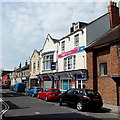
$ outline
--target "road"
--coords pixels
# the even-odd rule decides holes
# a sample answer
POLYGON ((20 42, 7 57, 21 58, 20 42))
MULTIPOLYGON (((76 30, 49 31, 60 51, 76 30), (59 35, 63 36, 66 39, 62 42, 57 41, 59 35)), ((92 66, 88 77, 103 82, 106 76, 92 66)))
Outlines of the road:
POLYGON ((78 111, 74 108, 71 106, 63 105, 65 106, 59 106, 59 103, 57 102, 46 102, 43 100, 35 98, 33 98, 29 96, 25 96, 24 93, 16 93, 12 91, 5 89, 3 89, 2 92, 2 98, 9 106, 10 107, 8 111, 4 114, 5 118, 5 120, 49 120, 86 120, 118 120, 118 115, 116 114, 110 113, 105 110, 102 110, 98 112, 93 111, 89 111, 85 112, 78 111))

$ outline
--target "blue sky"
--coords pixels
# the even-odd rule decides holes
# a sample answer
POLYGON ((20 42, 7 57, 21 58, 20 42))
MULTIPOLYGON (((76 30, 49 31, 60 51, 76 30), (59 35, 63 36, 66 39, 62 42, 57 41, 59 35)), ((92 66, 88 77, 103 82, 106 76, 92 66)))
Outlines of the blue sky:
POLYGON ((30 58, 34 50, 35 49, 39 50, 43 48, 42 47, 46 38, 47 34, 49 34, 54 38, 59 39, 65 36, 65 35, 69 34, 69 29, 71 26, 72 22, 76 22, 80 21, 85 22, 90 22, 95 19, 108 12, 107 10, 108 2, 55 2, 30 2, 26 1, 20 2, 16 0, 16 2, 4 2, 0 3, 0 8, 3 7, 0 10, 1 15, 0 13, 0 22, 2 25, 0 24, 0 29, 2 37, 0 39, 2 47, 2 52, 0 58, 1 63, 0 64, 0 68, 5 69, 14 69, 14 67, 18 67, 20 62, 24 65, 24 62, 30 58))

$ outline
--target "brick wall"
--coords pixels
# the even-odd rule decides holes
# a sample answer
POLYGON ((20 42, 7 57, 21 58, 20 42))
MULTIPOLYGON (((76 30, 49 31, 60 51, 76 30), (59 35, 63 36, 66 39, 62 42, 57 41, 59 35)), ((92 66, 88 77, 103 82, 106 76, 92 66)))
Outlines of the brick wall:
POLYGON ((117 105, 117 87, 116 83, 111 77, 111 75, 116 74, 120 74, 120 57, 118 57, 118 52, 117 43, 114 43, 109 46, 110 47, 105 47, 98 49, 94 51, 93 50, 88 52, 87 53, 87 62, 88 74, 88 78, 86 88, 91 89, 96 89, 96 85, 98 92, 102 95, 103 101, 103 102, 108 104, 117 105), (108 75, 106 76, 101 76, 100 71, 100 64, 106 62, 107 64, 108 71, 108 75))

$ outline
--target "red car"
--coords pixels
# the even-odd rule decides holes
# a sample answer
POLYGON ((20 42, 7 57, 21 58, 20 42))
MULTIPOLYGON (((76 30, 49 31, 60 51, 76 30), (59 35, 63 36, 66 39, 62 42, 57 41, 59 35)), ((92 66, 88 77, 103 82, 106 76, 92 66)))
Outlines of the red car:
POLYGON ((2 84, 2 89, 9 89, 10 85, 8 84, 2 84))
POLYGON ((51 88, 46 88, 42 90, 43 91, 38 92, 38 98, 39 98, 43 99, 47 101, 52 100, 58 100, 59 98, 58 97, 61 92, 60 93, 59 89, 51 88))

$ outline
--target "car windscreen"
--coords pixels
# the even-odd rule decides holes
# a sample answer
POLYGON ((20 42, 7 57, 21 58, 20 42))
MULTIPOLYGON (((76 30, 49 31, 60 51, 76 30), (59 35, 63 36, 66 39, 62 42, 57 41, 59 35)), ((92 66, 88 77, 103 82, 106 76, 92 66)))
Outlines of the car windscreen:
POLYGON ((50 92, 61 92, 58 90, 50 90, 50 92))
POLYGON ((89 96, 99 95, 99 93, 93 90, 86 90, 86 94, 89 96))

